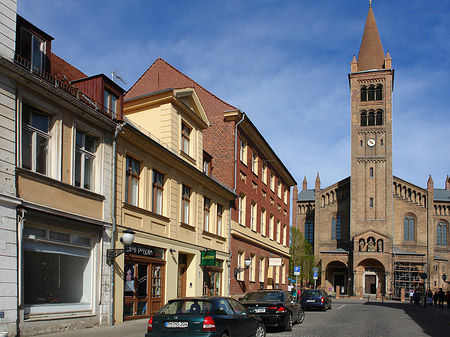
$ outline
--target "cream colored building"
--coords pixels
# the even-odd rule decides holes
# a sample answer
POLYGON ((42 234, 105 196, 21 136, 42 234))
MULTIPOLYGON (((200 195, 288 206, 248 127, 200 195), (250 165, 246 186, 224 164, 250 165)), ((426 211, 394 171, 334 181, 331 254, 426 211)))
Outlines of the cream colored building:
POLYGON ((188 88, 175 90, 169 89, 129 99, 124 102, 124 118, 123 127, 117 139, 116 194, 117 207, 115 232, 116 248, 123 248, 120 238, 124 230, 130 229, 135 232, 134 243, 125 249, 125 253, 114 260, 114 295, 115 301, 114 316, 116 322, 136 318, 149 317, 171 298, 183 296, 197 296, 207 294, 228 295, 229 283, 229 242, 230 204, 235 198, 234 193, 211 178, 206 163, 204 168, 203 132, 210 124, 194 89, 188 88), (203 266, 202 254, 215 254, 213 265, 203 266))

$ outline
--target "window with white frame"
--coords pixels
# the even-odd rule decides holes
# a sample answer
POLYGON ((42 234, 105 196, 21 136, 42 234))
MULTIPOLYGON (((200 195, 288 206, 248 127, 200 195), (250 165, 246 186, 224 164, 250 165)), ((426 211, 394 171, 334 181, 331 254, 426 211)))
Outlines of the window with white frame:
POLYGON ((20 45, 20 49, 19 54, 25 59, 30 62, 30 66, 26 65, 27 67, 34 71, 39 72, 45 69, 45 42, 38 37, 22 27, 21 34, 20 45))
POLYGON ((205 197, 204 198, 204 225, 203 229, 208 232, 210 231, 210 213, 211 201, 209 198, 205 197))
POLYGON ((163 211, 163 197, 164 175, 156 170, 153 170, 153 179, 152 200, 152 212, 153 212, 157 214, 162 215, 163 211))
POLYGON ((269 226, 269 239, 273 240, 274 238, 274 217, 271 213, 270 215, 269 226))
POLYGON ((125 193, 125 203, 127 203, 134 206, 138 206, 139 198, 139 190, 140 168, 140 162, 137 160, 129 156, 126 156, 126 170, 125 193))
POLYGON ((239 209, 238 220, 239 224, 245 226, 245 214, 246 202, 246 198, 245 194, 241 193, 240 192, 239 199, 239 209))
POLYGON ((190 201, 190 187, 187 186, 183 184, 182 187, 182 216, 181 221, 186 224, 189 224, 190 201))
POLYGON ((253 201, 252 200, 251 207, 251 230, 256 231, 256 227, 257 213, 257 204, 253 201))
POLYGON ((266 211, 263 207, 261 210, 261 220, 260 233, 264 236, 266 236, 266 211))
POLYGON ((277 222, 276 229, 276 242, 281 243, 281 221, 278 220, 277 222))
POLYGON ((286 246, 287 246, 287 227, 288 227, 285 223, 283 226, 283 245, 286 246))
POLYGON ((285 204, 287 204, 288 196, 287 198, 288 192, 287 194, 288 190, 288 189, 285 185, 284 187, 284 195, 283 199, 285 204))
POLYGON ((278 180, 277 185, 277 195, 281 200, 282 190, 281 192, 282 188, 282 185, 280 180, 278 180))
POLYGON ((249 281, 251 282, 255 282, 256 273, 255 266, 256 256, 253 254, 250 255, 251 263, 249 267, 249 281))
POLYGON ((265 282, 265 258, 260 258, 259 271, 259 282, 265 282))
POLYGON ((270 189, 273 191, 275 191, 275 177, 273 173, 271 173, 270 176, 270 189))
POLYGON ((254 151, 253 150, 252 159, 252 172, 256 175, 258 175, 258 156, 256 152, 254 151))
POLYGON ((81 187, 90 190, 95 190, 95 185, 94 180, 96 151, 97 147, 97 140, 92 136, 87 133, 77 129, 75 132, 75 148, 73 174, 74 186, 81 187))
POLYGON ((243 139, 241 139, 240 144, 240 161, 247 165, 247 144, 245 140, 243 139))
MULTIPOLYGON (((244 252, 240 251, 239 253, 238 251, 237 262, 237 267, 239 270, 243 270, 245 265, 244 258, 244 252)), ((239 281, 243 281, 244 279, 243 274, 244 276, 244 272, 242 271, 238 273, 237 274, 237 280, 239 281)))
POLYGON ((189 155, 190 153, 190 146, 191 128, 186 125, 188 124, 182 123, 181 142, 182 140, 182 151, 187 154, 189 155))
POLYGON ((262 178, 261 178, 263 183, 267 185, 267 166, 263 161, 262 166, 262 178))
POLYGON ((50 155, 49 151, 51 139, 50 126, 50 116, 47 115, 23 103, 22 110, 22 152, 21 159, 22 167, 45 175, 49 175, 49 161, 50 155))
POLYGON ((223 212, 223 206, 219 204, 217 204, 217 230, 216 234, 220 236, 222 236, 223 235, 222 230, 223 212))
POLYGON ((113 118, 115 118, 117 113, 117 106, 119 101, 119 97, 111 92, 111 91, 105 89, 104 94, 104 106, 106 110, 106 112, 109 112, 113 118))

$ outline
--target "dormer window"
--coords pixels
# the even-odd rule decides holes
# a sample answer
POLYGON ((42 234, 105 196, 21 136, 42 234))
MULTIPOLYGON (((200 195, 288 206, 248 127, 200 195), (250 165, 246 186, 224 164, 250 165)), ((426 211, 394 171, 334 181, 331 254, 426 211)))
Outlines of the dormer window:
POLYGON ((115 95, 111 92, 109 90, 105 90, 104 93, 104 106, 106 110, 106 112, 110 112, 112 117, 115 118, 117 111, 117 103, 119 100, 118 96, 115 95))
POLYGON ((45 42, 25 29, 21 30, 20 50, 19 52, 22 57, 30 63, 26 66, 34 71, 39 71, 44 70, 45 60, 45 42))
POLYGON ((190 139, 191 129, 184 123, 182 123, 182 130, 181 134, 182 142, 182 151, 187 154, 189 154, 190 143, 190 139))

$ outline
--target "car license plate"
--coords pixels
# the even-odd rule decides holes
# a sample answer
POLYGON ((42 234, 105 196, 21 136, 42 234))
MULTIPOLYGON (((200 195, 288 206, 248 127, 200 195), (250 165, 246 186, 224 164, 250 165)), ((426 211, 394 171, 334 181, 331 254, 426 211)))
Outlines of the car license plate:
POLYGON ((255 313, 264 313, 266 311, 265 308, 255 308, 255 313))
POLYGON ((165 327, 168 328, 181 328, 179 329, 187 328, 188 326, 188 322, 173 321, 171 322, 165 322, 165 327))
POLYGON ((315 300, 307 300, 307 302, 315 302, 315 300))

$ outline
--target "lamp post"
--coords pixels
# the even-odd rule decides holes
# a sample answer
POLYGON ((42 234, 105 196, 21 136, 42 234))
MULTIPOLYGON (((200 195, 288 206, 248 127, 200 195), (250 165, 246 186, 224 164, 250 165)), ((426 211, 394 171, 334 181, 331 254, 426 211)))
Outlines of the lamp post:
POLYGON ((443 274, 442 277, 442 281, 443 279, 444 283, 450 283, 450 282, 448 282, 446 281, 447 277, 446 274, 443 274))
MULTIPOLYGON (((127 229, 123 231, 123 236, 119 239, 122 244, 126 247, 131 246, 134 241, 134 236, 135 232, 130 229, 127 229)), ((126 251, 124 250, 126 249, 107 249, 107 265, 111 265, 115 259, 117 257, 126 251)))
POLYGON ((247 270, 251 264, 251 262, 252 262, 250 257, 247 257, 244 262, 245 263, 245 267, 243 269, 242 267, 236 268, 234 270, 234 275, 236 279, 237 277, 237 275, 243 271, 247 270))

